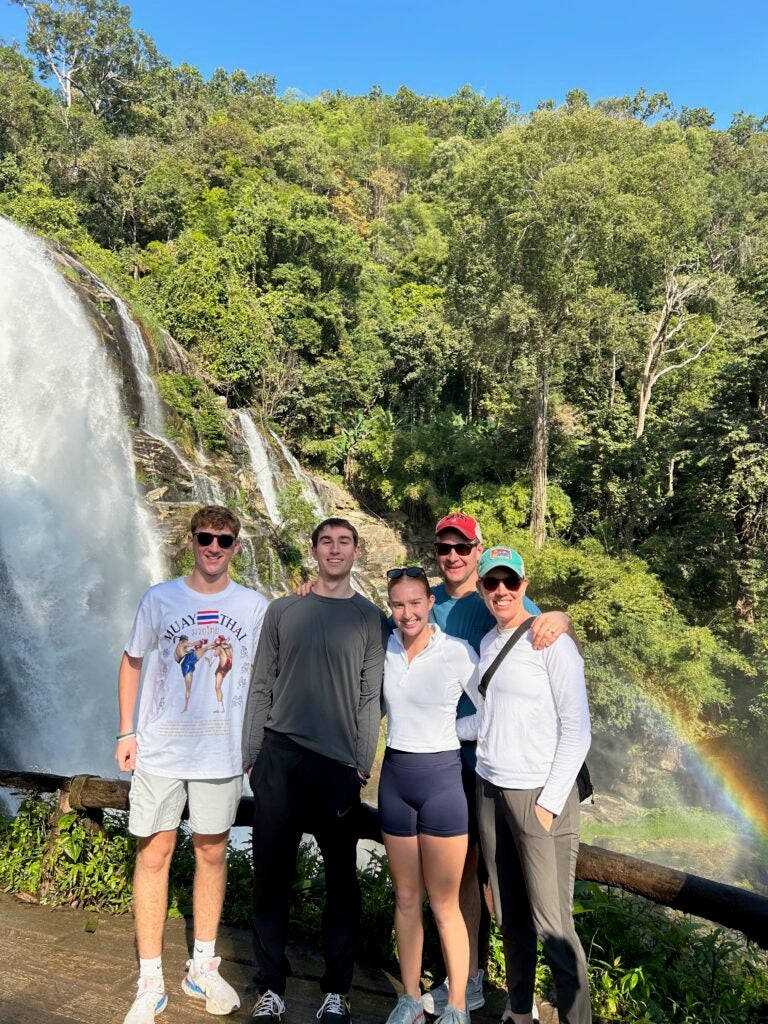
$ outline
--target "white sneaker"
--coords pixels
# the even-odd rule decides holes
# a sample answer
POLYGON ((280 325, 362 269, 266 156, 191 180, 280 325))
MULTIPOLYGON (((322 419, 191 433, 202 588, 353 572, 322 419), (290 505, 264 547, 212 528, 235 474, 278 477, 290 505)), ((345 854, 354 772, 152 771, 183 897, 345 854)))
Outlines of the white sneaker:
MULTIPOLYGON (((422 994, 421 1001, 424 1012, 434 1015, 442 1014, 449 1004, 449 992, 448 979, 446 978, 443 983, 422 994)), ((483 977, 484 973, 481 969, 473 978, 468 979, 465 998, 468 1011, 479 1009, 485 1004, 483 989, 483 977)))
POLYGON ((187 995, 196 999, 205 1000, 207 1012, 216 1015, 228 1015, 240 1007, 240 1001, 234 989, 220 975, 218 969, 221 961, 221 957, 214 957, 205 964, 201 970, 194 972, 194 960, 187 960, 187 974, 181 983, 182 991, 187 995))
MULTIPOLYGON (((511 1006, 509 994, 507 995, 505 1006, 501 1019, 500 1024, 507 1024, 511 1019, 511 1006)), ((540 1020, 539 1012, 535 997, 534 998, 531 1014, 534 1024, 540 1020)))
POLYGON ((162 988, 158 988, 153 978, 139 978, 138 989, 135 999, 124 1020, 124 1024, 153 1024, 155 1017, 164 1011, 167 1005, 168 999, 167 995, 162 988))

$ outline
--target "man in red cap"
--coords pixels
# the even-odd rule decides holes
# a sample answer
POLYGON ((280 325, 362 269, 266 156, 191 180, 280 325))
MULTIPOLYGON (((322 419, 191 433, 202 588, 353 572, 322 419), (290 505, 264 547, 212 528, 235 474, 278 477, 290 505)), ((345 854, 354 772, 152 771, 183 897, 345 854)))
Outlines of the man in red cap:
MULTIPOLYGON (((464 639, 478 652, 482 637, 496 625, 477 589, 477 566, 483 550, 483 537, 477 519, 459 510, 442 517, 435 526, 435 552, 442 583, 432 588, 435 599, 431 617, 446 634, 464 639)), ((462 743, 463 772, 470 819, 469 846, 461 888, 461 906, 470 939, 470 973, 466 994, 466 1004, 469 1011, 484 1006, 480 946, 487 946, 488 916, 484 911, 478 878, 483 885, 487 882, 487 871, 480 854, 476 812, 475 781, 475 743, 462 743)), ((565 631, 575 639, 570 618, 566 613, 555 611, 539 614, 539 608, 525 596, 525 607, 529 613, 538 616, 531 630, 535 649, 547 647, 565 631)), ((449 1001, 446 981, 422 995, 422 1006, 430 1014, 441 1014, 449 1001)), ((457 717, 474 714, 476 710, 466 695, 462 695, 457 710, 457 717)), ((483 963, 487 958, 487 949, 483 949, 483 963)))

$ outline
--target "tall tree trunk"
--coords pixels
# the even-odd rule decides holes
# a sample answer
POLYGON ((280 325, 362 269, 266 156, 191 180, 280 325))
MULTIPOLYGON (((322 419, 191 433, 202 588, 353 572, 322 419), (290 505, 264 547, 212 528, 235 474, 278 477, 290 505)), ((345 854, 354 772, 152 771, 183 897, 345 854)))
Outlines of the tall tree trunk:
POLYGON ((641 379, 638 406, 638 410, 636 424, 636 440, 643 436, 645 428, 646 415, 650 403, 654 381, 648 373, 644 373, 641 379))
POLYGON ((536 387, 532 445, 532 460, 531 469, 532 481, 531 532, 535 549, 543 547, 546 537, 547 487, 548 465, 548 411, 549 389, 547 353, 545 344, 540 343, 536 357, 536 387))
POLYGON ((669 461, 668 468, 668 476, 667 497, 672 497, 674 494, 674 479, 675 467, 677 459, 677 456, 672 456, 669 461))

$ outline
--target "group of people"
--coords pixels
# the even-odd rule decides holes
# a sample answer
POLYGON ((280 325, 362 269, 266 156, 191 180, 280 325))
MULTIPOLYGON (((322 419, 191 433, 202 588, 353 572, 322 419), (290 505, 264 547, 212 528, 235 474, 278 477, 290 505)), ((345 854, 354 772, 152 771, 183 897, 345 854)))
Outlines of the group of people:
POLYGON ((247 771, 253 793, 253 928, 258 996, 250 1015, 255 1021, 282 1020, 290 966, 286 958, 292 885, 301 835, 312 833, 324 859, 326 891, 321 930, 325 965, 318 1019, 325 1024, 346 1024, 361 909, 356 866, 360 798, 373 766, 382 711, 387 715, 386 747, 379 789, 379 817, 395 893, 395 929, 403 988, 387 1024, 421 1024, 426 1011, 445 1024, 468 1024, 470 1011, 484 1005, 481 964, 487 952, 487 891, 503 935, 508 991, 504 1020, 525 1024, 535 1019, 533 994, 538 937, 554 976, 561 1024, 585 1024, 591 1020, 585 957, 573 926, 572 898, 578 842, 579 803, 575 780, 591 740, 583 664, 568 615, 540 611, 526 596, 527 580, 521 555, 507 546, 485 549, 477 521, 457 511, 435 525, 435 555, 443 583, 433 588, 422 566, 396 566, 386 573, 391 620, 352 588, 351 573, 360 552, 358 532, 346 519, 326 518, 311 534, 318 579, 299 593, 272 601, 230 580, 228 565, 239 549, 239 520, 229 509, 212 506, 193 515, 188 542, 195 559, 190 576, 152 587, 143 597, 121 662, 116 759, 121 770, 133 770, 129 828, 138 838, 134 893, 139 969, 138 991, 124 1024, 151 1024, 167 1003, 161 958, 170 862, 183 809, 187 802, 196 863, 193 897, 194 946, 181 989, 215 1014, 226 1015, 240 1007, 236 991, 221 977, 215 943, 226 883, 226 846, 247 771), (422 906, 425 889, 438 930, 447 973, 446 981, 421 994, 422 906), (149 658, 138 700, 143 658, 149 658))

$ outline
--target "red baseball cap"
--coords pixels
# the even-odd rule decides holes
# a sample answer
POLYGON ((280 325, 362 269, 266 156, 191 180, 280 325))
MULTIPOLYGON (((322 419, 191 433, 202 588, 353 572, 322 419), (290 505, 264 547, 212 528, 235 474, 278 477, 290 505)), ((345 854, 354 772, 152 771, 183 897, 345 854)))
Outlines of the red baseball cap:
POLYGON ((469 540, 482 543, 483 541, 481 530, 477 521, 472 517, 461 512, 455 512, 447 515, 440 519, 436 525, 434 534, 438 535, 442 532, 448 530, 454 530, 458 532, 469 540))

